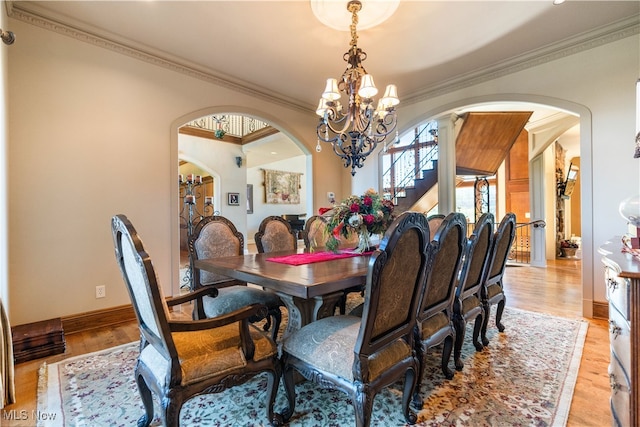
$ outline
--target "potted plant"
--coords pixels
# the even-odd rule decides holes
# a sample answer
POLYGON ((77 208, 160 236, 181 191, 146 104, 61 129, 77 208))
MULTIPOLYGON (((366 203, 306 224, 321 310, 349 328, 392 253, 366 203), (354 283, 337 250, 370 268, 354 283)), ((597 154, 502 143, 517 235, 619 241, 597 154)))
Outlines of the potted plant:
POLYGON ((578 248, 578 244, 570 240, 566 239, 560 241, 560 244, 561 256, 566 257, 575 257, 576 252, 578 248))

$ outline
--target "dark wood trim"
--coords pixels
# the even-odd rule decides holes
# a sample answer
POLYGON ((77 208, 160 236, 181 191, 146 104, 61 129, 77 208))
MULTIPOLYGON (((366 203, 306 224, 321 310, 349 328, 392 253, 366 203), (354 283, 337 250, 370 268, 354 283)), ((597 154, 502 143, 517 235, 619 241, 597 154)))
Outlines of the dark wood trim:
POLYGON ((94 329, 113 326, 132 321, 136 318, 131 304, 93 311, 62 317, 62 323, 65 334, 70 334, 94 329))
POLYGON ((595 302, 595 300, 592 304, 593 318, 604 319, 608 319, 609 317, 608 303, 606 302, 595 302))
POLYGON ((221 139, 216 137, 213 131, 208 130, 185 125, 179 128, 179 133, 213 140, 231 143, 239 145, 244 145, 261 139, 279 132, 279 130, 271 126, 268 126, 246 135, 243 137, 238 137, 227 134, 221 139))
POLYGON ((268 126, 246 135, 245 134, 241 141, 242 146, 251 142, 259 140, 268 136, 273 135, 279 132, 279 130, 270 126, 268 126))
POLYGON ((197 128, 189 126, 183 126, 178 129, 180 134, 184 134, 208 139, 242 145, 243 141, 242 139, 234 136, 226 135, 221 139, 216 137, 213 131, 197 128))

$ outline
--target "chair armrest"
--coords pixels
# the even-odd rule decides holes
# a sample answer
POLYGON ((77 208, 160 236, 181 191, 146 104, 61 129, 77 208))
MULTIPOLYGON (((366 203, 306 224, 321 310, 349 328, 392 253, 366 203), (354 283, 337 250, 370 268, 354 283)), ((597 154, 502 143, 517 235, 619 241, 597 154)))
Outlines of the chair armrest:
POLYGON ((181 295, 169 298, 166 299, 166 303, 169 307, 186 303, 191 301, 195 299, 201 298, 205 296, 210 296, 214 297, 218 295, 218 290, 214 287, 203 287, 196 290, 183 295, 181 295))
POLYGON ((255 303, 227 314, 212 318, 197 320, 169 320, 169 325, 171 332, 181 332, 205 330, 208 329, 215 328, 240 321, 245 321, 248 325, 248 319, 253 316, 257 316, 266 317, 267 313, 267 307, 264 305, 255 303))
POLYGON ((252 304, 222 316, 213 318, 189 321, 168 321, 170 332, 184 332, 214 329, 229 324, 240 322, 239 332, 242 350, 247 360, 252 360, 255 352, 255 345, 249 331, 249 318, 258 315, 264 318, 267 314, 267 306, 260 304, 252 304))

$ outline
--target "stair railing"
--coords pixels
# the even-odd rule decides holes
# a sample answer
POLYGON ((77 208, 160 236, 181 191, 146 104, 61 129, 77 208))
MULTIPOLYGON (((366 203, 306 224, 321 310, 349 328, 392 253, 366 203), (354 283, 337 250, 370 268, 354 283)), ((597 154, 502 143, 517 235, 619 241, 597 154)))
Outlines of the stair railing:
MULTIPOLYGON (((514 242, 511 247, 507 262, 508 265, 526 265, 530 264, 531 258, 531 236, 533 228, 545 228, 547 223, 543 220, 537 220, 525 223, 516 223, 514 242)), ((467 232, 469 236, 472 232, 475 224, 471 222, 467 224, 467 232)), ((497 228, 498 224, 494 224, 494 229, 497 228)))
POLYGON ((392 161, 388 169, 384 171, 382 179, 383 187, 383 197, 397 204, 397 198, 405 195, 406 188, 413 187, 415 180, 422 177, 422 170, 433 169, 432 162, 438 158, 437 135, 437 122, 430 122, 419 130, 416 128, 417 132, 411 143, 401 147, 394 147, 388 148, 381 154, 391 156, 392 161), (420 137, 429 133, 433 139, 426 141, 420 141, 420 137))

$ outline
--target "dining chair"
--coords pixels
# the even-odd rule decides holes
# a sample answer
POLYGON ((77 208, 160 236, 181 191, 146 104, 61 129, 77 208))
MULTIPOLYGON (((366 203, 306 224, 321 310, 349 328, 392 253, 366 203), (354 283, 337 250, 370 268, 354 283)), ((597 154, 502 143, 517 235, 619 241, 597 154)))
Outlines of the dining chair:
POLYGON ((429 225, 431 236, 434 236, 441 223, 442 223, 446 216, 443 214, 434 214, 427 217, 427 218, 429 225))
MULTIPOLYGON (((302 232, 302 238, 304 242, 306 251, 318 247, 325 247, 328 236, 326 228, 327 224, 325 216, 315 215, 308 219, 302 232)), ((345 314, 347 297, 351 293, 356 293, 363 294, 364 284, 352 287, 345 290, 343 295, 338 301, 336 305, 340 314, 345 314)), ((354 242, 353 237, 347 238, 341 237, 341 241, 340 246, 351 248, 356 247, 358 238, 356 233, 351 234, 356 237, 354 242)))
MULTIPOLYGON (((266 399, 267 419, 271 425, 282 425, 282 417, 272 411, 281 374, 276 344, 268 335, 249 323, 249 318, 263 315, 267 308, 257 303, 215 318, 200 320, 175 320, 170 317, 169 307, 191 302, 211 292, 214 288, 204 287, 173 298, 165 299, 150 257, 131 222, 123 215, 116 215, 111 220, 116 259, 126 286, 138 321, 140 333, 140 351, 134 373, 138 389, 144 408, 144 413, 138 421, 138 426, 149 426, 154 417, 154 403, 152 393, 158 396, 163 426, 178 426, 182 404, 196 395, 208 393, 217 393, 246 382, 258 374, 266 373, 268 378, 266 399)), ((254 406, 252 398, 246 400, 247 411, 254 406)))
POLYGON ((303 240, 306 250, 312 250, 315 248, 322 248, 326 246, 326 242, 329 236, 326 229, 327 225, 326 220, 322 215, 314 215, 308 218, 301 233, 300 234, 303 240))
POLYGON ((262 220, 255 235, 255 241, 258 253, 266 253, 282 251, 291 251, 297 249, 297 238, 288 221, 281 217, 277 216, 268 216, 262 220))
POLYGON ((486 335, 489 319, 491 305, 497 304, 495 319, 496 326, 501 333, 505 328, 501 321, 506 302, 506 296, 505 296, 502 282, 511 247, 515 238, 516 221, 516 217, 514 213, 507 213, 501 221, 495 233, 492 245, 490 249, 488 264, 481 289, 481 298, 485 314, 483 324, 481 330, 481 339, 484 346, 488 345, 489 341, 486 335))
POLYGON ((493 228, 494 218, 491 213, 484 213, 476 223, 473 231, 468 240, 459 282, 456 288, 456 296, 453 307, 454 311, 453 321, 456 334, 454 346, 454 354, 455 366, 457 370, 463 370, 463 363, 461 359, 461 350, 465 335, 466 323, 474 319, 473 343, 477 351, 481 351, 483 346, 479 338, 484 315, 484 311, 480 294, 489 253, 493 237, 493 228))
POLYGON ((423 276, 426 263, 426 252, 429 241, 429 231, 426 219, 421 213, 405 212, 398 217, 387 230, 378 250, 372 254, 369 263, 365 291, 365 302, 362 317, 348 315, 327 317, 308 324, 284 339, 282 345, 283 375, 288 404, 283 413, 284 420, 288 421, 295 411, 295 396, 294 370, 322 388, 337 389, 349 395, 354 406, 356 426, 369 426, 374 398, 379 391, 404 378, 402 405, 403 414, 407 423, 414 424, 418 417, 408 406, 416 384, 419 363, 415 355, 414 343, 417 307, 424 283, 423 276))
POLYGON ((453 323, 453 305, 463 256, 466 246, 466 217, 461 213, 451 213, 441 220, 438 228, 433 236, 427 252, 428 258, 425 276, 425 290, 421 298, 417 316, 417 322, 416 353, 421 365, 418 375, 418 380, 413 400, 416 406, 422 407, 422 399, 419 393, 424 374, 424 368, 428 350, 438 345, 443 344, 441 360, 441 368, 445 378, 452 379, 455 373, 448 367, 456 335, 453 323))
MULTIPOLYGON (((282 316, 281 309, 284 305, 280 298, 273 292, 250 286, 245 282, 232 279, 226 276, 198 269, 193 267, 193 288, 212 287, 217 289, 217 293, 196 301, 193 311, 193 319, 211 318, 226 314, 248 305, 256 303, 264 305, 268 308, 267 320, 263 327, 265 331, 271 329, 273 339, 276 339, 282 316)), ((207 216, 198 222, 188 243, 191 262, 201 259, 240 255, 244 254, 244 238, 231 221, 224 216, 207 216)), ((263 319, 252 319, 257 322, 263 319)))

